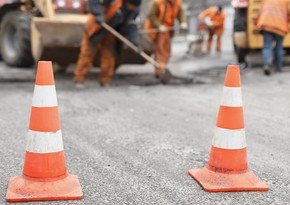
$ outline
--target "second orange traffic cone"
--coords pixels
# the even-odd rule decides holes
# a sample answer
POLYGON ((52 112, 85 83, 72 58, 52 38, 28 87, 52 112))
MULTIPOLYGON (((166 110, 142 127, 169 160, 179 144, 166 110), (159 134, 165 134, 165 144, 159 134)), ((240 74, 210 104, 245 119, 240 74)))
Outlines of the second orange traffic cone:
POLYGON ((53 73, 51 62, 40 61, 38 65, 33 99, 30 119, 29 132, 28 132, 23 175, 12 177, 9 182, 6 197, 7 202, 33 201, 42 200, 62 200, 81 199, 83 196, 82 190, 77 176, 69 174, 66 169, 66 167, 60 123, 53 73))
POLYGON ((208 165, 200 169, 195 169, 189 170, 189 175, 193 177, 205 190, 211 192, 234 191, 265 191, 269 189, 268 185, 259 179, 253 172, 248 169, 247 161, 246 146, 242 100, 241 94, 240 73, 239 66, 233 65, 228 66, 225 80, 222 100, 219 111, 216 127, 216 131, 212 143, 208 165))

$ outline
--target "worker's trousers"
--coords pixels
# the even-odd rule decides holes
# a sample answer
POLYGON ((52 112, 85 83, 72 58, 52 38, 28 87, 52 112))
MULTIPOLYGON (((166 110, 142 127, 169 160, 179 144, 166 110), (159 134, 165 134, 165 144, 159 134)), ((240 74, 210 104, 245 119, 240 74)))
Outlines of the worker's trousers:
POLYGON ((100 59, 100 66, 101 70, 98 77, 99 82, 103 85, 107 84, 111 82, 115 67, 116 63, 116 41, 115 37, 111 34, 107 34, 104 39, 94 46, 90 41, 88 36, 86 34, 83 38, 82 44, 77 64, 75 71, 74 81, 77 83, 83 83, 88 72, 92 65, 97 54, 99 55, 100 59))
POLYGON ((263 57, 264 65, 271 64, 273 63, 273 55, 274 53, 275 61, 275 67, 276 71, 281 71, 283 62, 283 37, 271 32, 263 31, 264 42, 263 53, 263 57), (275 47, 273 50, 273 42, 275 42, 275 47))
POLYGON ((211 51, 211 47, 213 39, 213 38, 216 34, 216 51, 219 52, 221 51, 221 36, 222 36, 221 32, 218 32, 214 29, 209 29, 209 35, 207 45, 207 52, 209 53, 211 51))
POLYGON ((169 31, 167 32, 159 32, 155 40, 155 59, 159 64, 161 68, 155 68, 155 75, 158 76, 160 75, 160 72, 162 68, 166 68, 170 58, 171 48, 171 35, 169 31))

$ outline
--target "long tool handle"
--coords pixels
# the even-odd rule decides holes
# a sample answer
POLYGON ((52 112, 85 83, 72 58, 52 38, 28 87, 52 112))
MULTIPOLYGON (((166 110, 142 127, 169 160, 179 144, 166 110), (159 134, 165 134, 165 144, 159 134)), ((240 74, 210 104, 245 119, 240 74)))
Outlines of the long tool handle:
POLYGON ((158 63, 151 57, 143 51, 139 51, 138 47, 136 46, 131 42, 119 33, 113 28, 106 23, 104 21, 101 25, 108 31, 111 33, 120 40, 124 43, 134 51, 142 56, 143 58, 156 67, 160 68, 161 67, 159 63, 158 63))
MULTIPOLYGON (((141 34, 148 34, 152 33, 161 32, 159 29, 142 29, 144 30, 139 30, 138 33, 141 34)), ((166 28, 166 32, 169 31, 176 31, 180 30, 175 28, 175 27, 168 27, 170 28, 166 28)))

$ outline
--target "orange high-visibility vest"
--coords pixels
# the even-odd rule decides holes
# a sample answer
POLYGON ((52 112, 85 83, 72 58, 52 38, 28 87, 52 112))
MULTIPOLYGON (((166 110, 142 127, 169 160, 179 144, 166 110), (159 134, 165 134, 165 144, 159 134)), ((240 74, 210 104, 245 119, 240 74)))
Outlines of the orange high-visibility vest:
MULTIPOLYGON (((167 26, 165 27, 169 28, 174 26, 174 22, 181 8, 182 4, 182 0, 174 0, 173 5, 171 5, 169 4, 171 3, 166 0, 155 0, 154 4, 155 3, 157 5, 158 9, 158 18, 162 25, 167 26)), ((147 29, 156 29, 152 24, 148 18, 144 25, 144 28, 147 29)), ((157 32, 153 32, 155 33, 150 33, 149 36, 154 39, 157 35, 157 32)))
POLYGON ((277 30, 285 34, 289 33, 288 32, 288 10, 289 0, 264 0, 262 6, 260 13, 260 15, 258 19, 257 26, 262 29, 268 27, 273 28, 271 29, 277 30))
MULTIPOLYGON (((101 29, 101 25, 96 22, 95 20, 95 16, 93 14, 89 14, 88 17, 87 22, 85 24, 85 28, 87 32, 88 36, 91 36, 97 32, 101 29)), ((105 14, 105 18, 104 16, 106 22, 110 20, 116 14, 117 10, 121 8, 122 4, 122 0, 117 0, 114 4, 109 7, 105 14)))

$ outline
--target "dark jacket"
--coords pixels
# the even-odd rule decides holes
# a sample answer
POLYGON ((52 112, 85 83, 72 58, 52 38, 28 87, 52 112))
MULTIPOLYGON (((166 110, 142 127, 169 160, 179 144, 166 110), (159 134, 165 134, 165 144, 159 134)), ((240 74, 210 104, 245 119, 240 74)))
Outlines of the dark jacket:
MULTIPOLYGON (((115 28, 118 32, 124 36, 134 44, 139 47, 140 47, 140 40, 137 27, 135 23, 135 21, 139 14, 139 10, 133 11, 129 11, 126 6, 127 0, 123 0, 122 7, 117 11, 115 16, 109 21, 107 22, 111 27, 115 28)), ((89 12, 93 14, 95 17, 96 22, 100 24, 104 21, 104 12, 100 5, 98 0, 89 0, 88 3, 89 8, 89 12)), ((105 36, 108 32, 108 31, 103 28, 90 37, 90 41, 94 44, 95 44, 101 41, 105 36)), ((117 45, 121 48, 122 44, 120 41, 117 45)))
MULTIPOLYGON (((127 0, 123 0, 123 3, 121 8, 121 12, 123 16, 123 20, 121 24, 117 27, 117 31, 138 47, 140 47, 140 39, 137 26, 135 22, 136 19, 139 15, 140 11, 139 9, 134 11, 129 11, 126 6, 127 0)), ((120 44, 122 44, 121 42, 120 44)))
MULTIPOLYGON (((89 0, 88 3, 89 8, 89 12, 95 16, 95 22, 100 25, 103 23, 101 22, 105 22, 105 15, 106 15, 104 11, 100 5, 99 0, 89 0)), ((112 27, 115 28, 119 26, 123 21, 123 16, 121 10, 119 9, 120 10, 116 10, 116 12, 112 18, 108 21, 106 23, 112 27)), ((102 28, 95 33, 91 36, 90 35, 90 39, 91 43, 96 44, 102 40, 108 32, 106 29, 102 28)))

